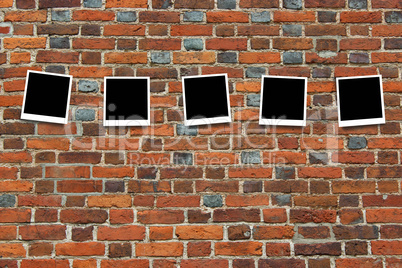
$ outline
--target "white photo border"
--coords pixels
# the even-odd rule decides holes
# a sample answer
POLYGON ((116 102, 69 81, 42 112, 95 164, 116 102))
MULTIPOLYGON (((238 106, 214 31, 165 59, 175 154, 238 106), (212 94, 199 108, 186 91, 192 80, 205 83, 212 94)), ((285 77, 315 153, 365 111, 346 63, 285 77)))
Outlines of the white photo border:
POLYGON ((71 75, 62 74, 46 72, 30 70, 27 70, 27 74, 25 84, 24 94, 22 107, 20 119, 25 120, 29 120, 42 122, 62 124, 66 124, 68 123, 68 119, 70 102, 71 93, 72 81, 73 76, 71 75), (66 110, 64 118, 60 117, 50 116, 39 115, 35 114, 27 113, 24 112, 25 108, 28 85, 29 77, 30 73, 34 73, 55 76, 59 76, 69 78, 68 94, 66 110))
POLYGON ((186 76, 182 77, 182 85, 183 97, 184 119, 184 125, 187 126, 208 125, 211 124, 226 123, 230 123, 232 122, 231 115, 230 98, 229 94, 228 77, 227 73, 223 73, 221 74, 204 75, 186 76), (228 116, 214 117, 210 118, 188 119, 187 118, 186 106, 185 87, 185 79, 200 78, 212 77, 216 77, 217 76, 223 76, 225 79, 226 92, 227 104, 228 116))
POLYGON ((337 77, 336 80, 337 105, 338 107, 338 123, 339 127, 345 127, 362 126, 366 125, 385 124, 385 112, 384 99, 383 92, 382 75, 368 75, 366 76, 361 76, 341 77, 337 77), (339 84, 339 80, 356 79, 368 78, 372 78, 375 77, 379 79, 380 85, 381 107, 382 105, 382 117, 380 118, 367 119, 345 120, 341 121, 340 109, 339 84))
POLYGON ((264 125, 287 126, 302 126, 302 127, 306 126, 307 101, 307 85, 308 79, 305 77, 283 76, 266 75, 262 75, 261 82, 261 89, 260 104, 259 121, 259 125, 264 125), (263 95, 264 89, 264 82, 265 78, 270 78, 291 79, 295 79, 304 80, 304 84, 305 88, 304 93, 304 102, 303 107, 304 105, 303 114, 303 120, 295 120, 291 119, 281 118, 272 119, 262 118, 263 95))
POLYGON ((150 77, 143 77, 121 76, 105 76, 104 79, 104 101, 103 122, 103 126, 107 127, 124 126, 122 127, 128 126, 126 127, 133 126, 149 126, 150 124, 150 77), (107 80, 109 79, 146 79, 147 81, 147 102, 148 112, 147 117, 149 118, 142 120, 138 119, 132 120, 110 120, 106 119, 106 108, 107 110, 106 104, 107 80))

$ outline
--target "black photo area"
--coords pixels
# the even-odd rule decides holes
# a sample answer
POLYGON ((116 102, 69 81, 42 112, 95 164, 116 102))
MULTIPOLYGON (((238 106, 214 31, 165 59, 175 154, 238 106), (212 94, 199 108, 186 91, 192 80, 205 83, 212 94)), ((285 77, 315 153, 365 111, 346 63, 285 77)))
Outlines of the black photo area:
POLYGON ((264 82, 262 106, 262 110, 261 115, 262 119, 276 119, 299 120, 303 120, 305 107, 304 105, 305 91, 306 91, 304 79, 280 78, 264 77, 264 82))
POLYGON ((68 77, 36 73, 30 72, 29 75, 26 90, 25 104, 23 113, 28 114, 64 118, 67 116, 67 111, 69 90, 70 78, 68 77))
POLYGON ((342 121, 349 120, 356 120, 367 119, 382 118, 381 86, 379 77, 370 77, 366 78, 338 79, 338 85, 340 109, 340 116, 342 121))
POLYGON ((187 120, 206 118, 223 117, 229 115, 226 82, 225 75, 220 76, 216 76, 193 78, 188 78, 184 79, 185 101, 186 114, 187 120))
POLYGON ((114 78, 112 79, 106 79, 106 101, 105 106, 106 116, 106 120, 148 120, 148 84, 147 79, 122 79, 114 78))

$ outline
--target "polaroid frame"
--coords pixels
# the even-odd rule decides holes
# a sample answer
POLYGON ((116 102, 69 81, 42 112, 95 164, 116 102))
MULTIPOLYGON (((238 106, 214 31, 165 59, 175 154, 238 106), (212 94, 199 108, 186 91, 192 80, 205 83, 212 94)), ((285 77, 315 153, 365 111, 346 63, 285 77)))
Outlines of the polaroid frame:
POLYGON ((212 124, 224 123, 228 123, 232 122, 231 117, 230 99, 229 94, 228 77, 227 73, 222 73, 224 74, 201 75, 191 76, 186 76, 182 78, 183 99, 184 115, 184 125, 187 126, 205 125, 212 124), (225 79, 226 95, 228 116, 212 117, 208 118, 190 119, 187 118, 187 111, 185 87, 185 80, 188 79, 201 78, 212 77, 216 77, 219 76, 223 76, 225 79))
POLYGON ((361 126, 366 125, 381 124, 385 124, 385 115, 384 98, 383 94, 382 75, 369 75, 365 76, 361 76, 341 77, 337 77, 336 80, 337 101, 338 109, 338 121, 339 127, 344 127, 361 126), (341 106, 339 90, 339 80, 357 79, 368 78, 373 78, 376 77, 379 79, 380 89, 381 104, 382 116, 379 118, 364 119, 348 120, 341 120, 341 106))
POLYGON ((24 94, 22 108, 21 112, 21 116, 20 118, 24 120, 30 120, 50 123, 67 124, 68 122, 69 109, 71 93, 72 80, 73 76, 69 75, 55 73, 45 72, 40 71, 28 70, 27 73, 25 84, 24 94), (67 99, 66 110, 64 118, 62 117, 50 116, 27 113, 24 112, 26 103, 27 92, 28 88, 29 77, 31 73, 43 74, 46 75, 55 76, 59 76, 69 78, 68 94, 67 99))
MULTIPOLYGON (((259 123, 261 125, 266 125, 287 126, 306 126, 307 100, 307 78, 305 77, 282 76, 267 75, 262 75, 261 90, 260 104, 259 123), (304 106, 303 113, 303 118, 304 119, 300 120, 281 118, 274 118, 270 119, 262 117, 264 89, 264 84, 265 78, 269 78, 290 79, 295 79, 304 80, 304 93, 303 108, 304 106)), ((276 90, 278 89, 273 89, 276 90)))
POLYGON ((104 103, 103 120, 103 124, 105 127, 124 126, 149 126, 150 124, 150 77, 142 77, 120 76, 105 76, 104 79, 104 103), (147 80, 147 96, 148 94, 147 103, 147 116, 148 118, 143 120, 137 119, 129 120, 131 119, 125 120, 108 120, 106 117, 106 108, 107 110, 106 104, 107 80, 110 79, 128 79, 132 80, 145 79, 147 80))

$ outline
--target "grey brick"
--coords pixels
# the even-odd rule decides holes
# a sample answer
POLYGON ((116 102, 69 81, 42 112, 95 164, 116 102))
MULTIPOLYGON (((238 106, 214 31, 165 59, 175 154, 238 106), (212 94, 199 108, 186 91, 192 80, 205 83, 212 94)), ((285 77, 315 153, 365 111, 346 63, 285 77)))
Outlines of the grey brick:
POLYGON ((261 11, 263 12, 252 12, 251 15, 251 20, 252 22, 261 23, 269 22, 271 21, 270 12, 266 11, 261 11))
POLYGON ((328 154, 326 153, 310 152, 309 155, 309 160, 311 164, 328 164, 328 154))
POLYGON ((65 37, 50 37, 50 48, 53 48, 66 49, 70 48, 70 43, 69 38, 65 37))
POLYGON ((348 142, 347 147, 350 149, 361 149, 366 147, 367 145, 367 141, 365 137, 361 137, 357 136, 355 137, 351 137, 348 142))
POLYGON ((51 14, 52 20, 52 21, 56 21, 67 22, 71 20, 70 17, 70 11, 68 10, 52 10, 51 14))
POLYGON ((220 9, 235 9, 236 7, 236 0, 218 0, 217 7, 220 9))
POLYGON ((45 70, 46 72, 62 74, 65 74, 65 68, 64 66, 56 65, 49 65, 51 66, 47 66, 45 70))
POLYGON ((331 11, 318 11, 318 21, 321 22, 335 22, 336 20, 336 18, 337 12, 331 11))
POLYGON ((84 80, 80 80, 78 84, 78 90, 82 92, 97 92, 99 89, 98 83, 95 81, 84 80))
POLYGON ((152 63, 165 64, 169 64, 171 60, 170 57, 170 53, 168 52, 152 52, 151 55, 151 61, 152 63))
POLYGON ((198 39, 184 39, 184 46, 186 50, 202 50, 203 48, 203 41, 204 40, 196 38, 198 39))
POLYGON ((244 150, 241 154, 241 160, 243 164, 257 164, 261 163, 260 154, 258 151, 252 152, 244 152, 244 150))
POLYGON ((298 9, 296 10, 302 9, 302 2, 304 1, 300 0, 283 0, 283 6, 288 9, 298 9))
POLYGON ((173 155, 173 162, 174 164, 183 165, 192 165, 193 163, 193 154, 191 153, 187 153, 175 152, 173 155))
POLYGON ((279 206, 286 206, 291 205, 291 196, 290 194, 286 194, 284 195, 279 195, 273 196, 273 198, 279 206))
POLYGON ((125 186, 124 181, 106 181, 105 184, 105 192, 110 192, 114 193, 119 192, 124 192, 125 190, 125 186))
POLYGON ((102 0, 84 0, 84 7, 94 8, 98 8, 102 7, 102 0))
POLYGON ((352 63, 365 63, 365 64, 370 62, 369 56, 368 53, 351 53, 349 56, 349 61, 352 63))
POLYGON ((221 63, 237 63, 237 56, 236 52, 224 52, 222 53, 218 53, 217 58, 218 62, 221 63))
POLYGON ((243 184, 243 192, 245 193, 258 192, 262 192, 262 181, 245 181, 243 184))
POLYGON ((324 67, 320 68, 314 68, 312 74, 313 78, 329 78, 331 75, 331 68, 329 67, 324 67))
POLYGON ((348 4, 349 6, 349 8, 354 9, 367 9, 367 0, 349 0, 348 4))
POLYGON ((15 195, 5 194, 4 195, 0 195, 0 207, 11 207, 15 206, 16 200, 16 199, 15 195))
POLYGON ((302 34, 302 26, 300 25, 283 25, 282 27, 283 31, 283 35, 286 36, 301 36, 302 34))
POLYGON ((183 16, 183 21, 188 22, 202 22, 204 18, 204 13, 200 11, 187 11, 189 12, 185 12, 183 16))
POLYGON ((385 21, 388 23, 402 23, 402 11, 392 11, 388 12, 385 12, 385 21))
POLYGON ((251 94, 247 95, 247 106, 256 107, 260 107, 260 94, 251 94))
POLYGON ((246 77, 251 78, 261 78, 262 75, 265 75, 266 71, 266 68, 260 67, 250 67, 246 69, 246 77))
POLYGON ((128 11, 124 11, 126 12, 117 12, 117 21, 122 22, 132 22, 136 21, 137 17, 137 16, 136 12, 128 11))
POLYGON ((293 167, 275 167, 276 179, 286 179, 284 180, 291 179, 295 179, 295 168, 293 167))
POLYGON ((178 135, 185 135, 196 136, 198 134, 198 130, 197 126, 187 126, 180 124, 179 123, 176 127, 177 136, 178 135))
POLYGON ((283 63, 288 64, 298 64, 303 63, 303 53, 301 52, 284 52, 283 55, 283 63))
POLYGON ((221 195, 205 195, 203 198, 203 202, 204 206, 209 207, 222 207, 223 205, 223 199, 221 195))
POLYGON ((91 109, 77 109, 75 115, 75 119, 78 121, 94 121, 95 119, 95 110, 91 109))

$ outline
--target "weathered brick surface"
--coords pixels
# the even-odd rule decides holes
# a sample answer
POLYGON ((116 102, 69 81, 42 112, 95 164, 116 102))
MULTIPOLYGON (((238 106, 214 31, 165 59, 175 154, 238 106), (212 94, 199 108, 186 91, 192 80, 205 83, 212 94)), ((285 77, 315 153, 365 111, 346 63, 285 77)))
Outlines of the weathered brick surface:
POLYGON ((401 122, 402 2, 397 0, 120 0, 0 0, 0 245, 1 267, 212 267, 401 267, 402 230, 401 187, 401 122), (27 70, 46 71, 74 75, 68 125, 60 125, 19 120, 27 70), (194 127, 184 127, 181 78, 186 75, 228 73, 233 123, 194 127), (103 76, 151 76, 151 127, 103 128, 103 76), (308 118, 306 127, 274 127, 258 125, 261 86, 260 77, 265 74, 308 77, 308 118), (367 75, 382 74, 387 124, 345 128, 339 128, 337 122, 336 91, 334 77, 367 75))

